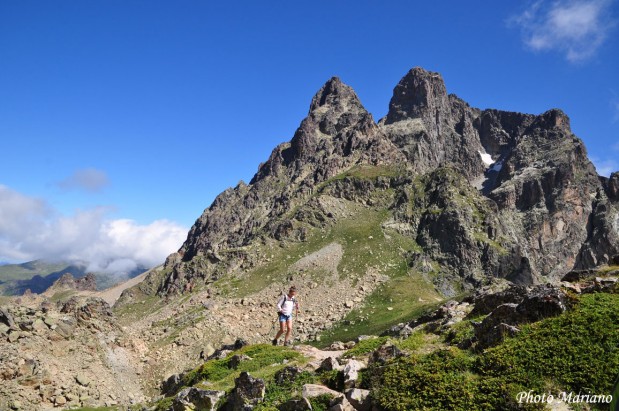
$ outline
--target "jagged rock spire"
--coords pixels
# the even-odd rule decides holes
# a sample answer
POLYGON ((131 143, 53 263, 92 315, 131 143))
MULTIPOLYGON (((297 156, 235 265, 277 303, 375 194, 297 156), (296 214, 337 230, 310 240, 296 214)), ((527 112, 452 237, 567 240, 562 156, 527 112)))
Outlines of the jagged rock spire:
POLYGON ((314 96, 310 105, 310 113, 314 112, 324 107, 330 107, 340 110, 349 107, 363 108, 363 107, 358 97, 352 88, 341 81, 339 77, 334 76, 325 83, 314 96))
POLYGON ((390 102, 388 114, 386 118, 386 124, 388 124, 410 118, 421 118, 428 121, 432 120, 437 123, 440 116, 449 115, 449 100, 443 79, 439 73, 427 71, 419 67, 415 67, 408 72, 400 81, 394 89, 392 98, 390 102))

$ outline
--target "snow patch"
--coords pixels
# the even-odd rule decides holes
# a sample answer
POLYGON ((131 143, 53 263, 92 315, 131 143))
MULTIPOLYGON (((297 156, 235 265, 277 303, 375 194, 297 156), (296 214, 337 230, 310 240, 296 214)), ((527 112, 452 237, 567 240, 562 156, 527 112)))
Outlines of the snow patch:
POLYGON ((503 161, 501 160, 496 162, 490 167, 489 171, 499 172, 502 168, 503 164, 503 161))
POLYGON ((489 166, 495 163, 490 154, 484 153, 481 152, 481 151, 477 151, 480 155, 483 162, 488 166, 489 166))

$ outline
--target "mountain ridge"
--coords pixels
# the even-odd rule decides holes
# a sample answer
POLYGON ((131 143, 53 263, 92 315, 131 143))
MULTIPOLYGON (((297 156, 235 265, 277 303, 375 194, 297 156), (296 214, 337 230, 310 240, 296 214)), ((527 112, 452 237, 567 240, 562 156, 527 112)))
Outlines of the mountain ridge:
MULTIPOLYGON (((399 176, 391 176, 388 185, 392 190, 401 177, 411 181, 445 167, 463 175, 468 184, 480 180, 485 189, 476 193, 489 200, 494 217, 482 222, 486 244, 496 243, 505 255, 488 257, 495 262, 480 269, 489 249, 478 241, 460 239, 458 246, 477 247, 476 257, 466 253, 454 257, 451 239, 441 237, 439 225, 455 223, 447 214, 438 217, 423 246, 425 257, 444 262, 452 260, 443 271, 449 282, 464 281, 466 287, 477 286, 495 275, 526 284, 557 280, 568 271, 608 263, 619 253, 617 244, 616 173, 609 179, 600 178, 588 158, 583 142, 571 132, 569 119, 560 109, 552 109, 538 115, 474 108, 447 90, 440 74, 417 67, 410 70, 395 87, 387 115, 376 122, 363 106, 353 89, 336 77, 329 79, 312 98, 309 111, 289 142, 278 145, 248 184, 242 183, 221 193, 194 224, 181 248, 166 260, 164 278, 150 279, 151 287, 161 294, 182 292, 183 288, 194 281, 209 283, 236 271, 250 270, 260 264, 260 257, 247 250, 255 244, 273 241, 303 241, 315 227, 291 214, 301 209, 315 208, 312 204, 319 189, 356 167, 391 167, 399 170, 399 176), (473 269, 475 281, 466 281, 466 274, 455 268, 459 265, 473 269)), ((410 215, 398 223, 411 226, 403 230, 420 240, 424 235, 419 230, 419 221, 433 222, 432 212, 414 218, 410 215)), ((469 236, 484 236, 471 228, 471 218, 457 222, 469 236)), ((396 210, 395 201, 386 208, 396 210)))

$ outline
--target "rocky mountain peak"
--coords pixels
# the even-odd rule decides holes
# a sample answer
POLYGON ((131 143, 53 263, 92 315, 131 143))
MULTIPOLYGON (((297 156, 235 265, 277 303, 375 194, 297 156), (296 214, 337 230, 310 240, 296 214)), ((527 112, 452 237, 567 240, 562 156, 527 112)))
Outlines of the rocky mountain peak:
POLYGON ((414 272, 433 272, 433 283, 444 295, 452 295, 462 288, 478 286, 488 278, 501 277, 524 284, 560 279, 568 270, 595 266, 619 259, 619 212, 616 206, 619 177, 599 178, 588 158, 582 141, 571 132, 569 119, 561 110, 553 109, 539 115, 476 109, 447 91, 441 75, 418 67, 411 69, 395 87, 387 116, 377 124, 351 88, 336 77, 329 79, 312 98, 308 116, 302 120, 291 140, 276 147, 250 183, 223 192, 195 223, 179 253, 166 261, 166 277, 152 287, 162 293, 181 292, 197 281, 209 283, 225 275, 244 275, 266 264, 261 248, 276 242, 284 249, 303 244, 322 230, 323 235, 342 222, 356 217, 343 209, 370 208, 392 215, 381 222, 414 242, 419 247, 404 257, 414 272), (460 178, 440 178, 454 174, 460 178))
POLYGON ((322 108, 323 112, 326 108, 330 107, 342 109, 351 106, 359 108, 362 108, 361 102, 352 88, 341 81, 339 77, 334 76, 325 83, 314 96, 311 102, 310 109, 310 113, 314 112, 322 108))
POLYGON ((571 134, 570 120, 568 116, 561 110, 556 108, 547 111, 537 117, 537 118, 533 125, 542 129, 552 130, 553 129, 560 131, 564 133, 571 134))
POLYGON ((437 121, 439 112, 446 112, 449 106, 449 100, 444 82, 440 74, 435 72, 427 71, 420 67, 416 67, 412 69, 403 77, 395 88, 393 94, 389 107, 389 112, 386 118, 386 124, 392 123, 406 119, 419 118, 437 121))

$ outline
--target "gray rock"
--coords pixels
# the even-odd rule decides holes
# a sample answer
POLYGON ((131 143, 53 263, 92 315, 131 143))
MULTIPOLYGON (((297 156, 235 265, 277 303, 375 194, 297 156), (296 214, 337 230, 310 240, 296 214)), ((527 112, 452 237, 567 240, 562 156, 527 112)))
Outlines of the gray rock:
POLYGON ((12 315, 8 310, 8 309, 4 307, 0 307, 0 323, 2 323, 9 327, 11 329, 17 330, 19 328, 18 327, 12 315))
POLYGON ((362 411, 370 411, 372 404, 369 396, 371 391, 362 389, 352 388, 345 391, 345 395, 349 403, 353 406, 355 410, 362 411))
POLYGON ((161 387, 161 393, 167 396, 174 394, 181 386, 182 382, 183 374, 173 374, 164 381, 162 382, 161 387))
POLYGON ((302 371, 299 367, 293 366, 287 366, 275 373, 274 378, 275 382, 280 385, 282 384, 294 382, 302 371))
POLYGON ((172 408, 173 411, 185 411, 188 409, 199 411, 216 411, 216 405, 220 398, 225 395, 225 391, 204 390, 193 387, 182 389, 177 395, 173 401, 172 408))
POLYGON ((350 388, 354 387, 357 382, 359 375, 359 371, 364 368, 365 368, 365 364, 363 362, 351 359, 344 367, 342 371, 344 379, 344 388, 350 388))
POLYGON ((226 410, 231 411, 243 411, 254 406, 263 400, 265 393, 265 384, 264 380, 252 377, 248 372, 242 372, 239 377, 235 379, 235 386, 230 395, 226 406, 226 410))
POLYGON ((340 370, 342 368, 335 357, 326 357, 321 363, 318 369, 319 372, 336 370, 340 370))
POLYGON ((336 398, 335 398, 330 401, 328 411, 356 411, 355 409, 348 401, 345 396, 340 396, 336 398))
POLYGON ((325 386, 320 385, 316 384, 304 384, 302 390, 302 396, 305 398, 312 398, 317 397, 323 395, 329 395, 333 397, 339 397, 344 395, 339 392, 333 390, 325 386))
POLYGON ((533 322, 549 317, 556 316, 564 312, 567 308, 566 297, 565 292, 558 287, 547 285, 542 285, 533 288, 525 295, 519 304, 513 303, 508 303, 500 305, 493 310, 482 322, 475 327, 475 333, 478 343, 477 348, 487 348, 503 340, 505 336, 511 336, 516 334, 520 330, 515 326, 533 322))
POLYGON ((76 381, 81 385, 86 387, 90 385, 91 381, 86 374, 82 373, 78 373, 76 376, 76 381))
POLYGON ((232 369, 237 369, 241 363, 242 362, 251 360, 252 359, 248 356, 243 354, 234 354, 229 360, 228 367, 232 369))
POLYGON ((404 355, 401 350, 391 343, 387 342, 373 352, 370 356, 369 361, 369 365, 383 365, 389 361, 404 355))
POLYGON ((215 349, 211 344, 207 344, 204 348, 200 353, 200 359, 206 360, 215 353, 216 350, 215 349))

